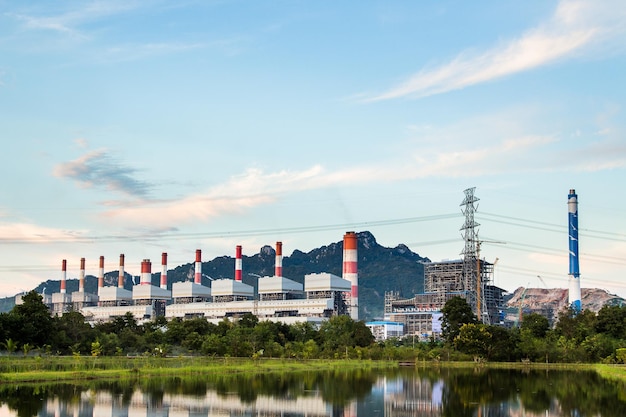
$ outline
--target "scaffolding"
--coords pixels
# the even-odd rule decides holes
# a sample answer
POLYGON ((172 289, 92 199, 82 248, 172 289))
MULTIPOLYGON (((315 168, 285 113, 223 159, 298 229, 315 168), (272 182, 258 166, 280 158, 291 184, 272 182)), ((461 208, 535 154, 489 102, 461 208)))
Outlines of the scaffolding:
POLYGON ((461 229, 465 245, 462 259, 424 264, 424 292, 409 299, 401 299, 397 292, 385 292, 385 319, 404 323, 406 334, 423 336, 427 333, 435 333, 436 326, 441 310, 450 299, 458 296, 465 299, 480 321, 487 324, 502 324, 503 290, 492 285, 494 264, 479 259, 481 241, 478 238, 478 229, 479 224, 475 222, 474 217, 479 199, 474 196, 475 187, 464 190, 465 197, 461 205, 465 220, 461 229))

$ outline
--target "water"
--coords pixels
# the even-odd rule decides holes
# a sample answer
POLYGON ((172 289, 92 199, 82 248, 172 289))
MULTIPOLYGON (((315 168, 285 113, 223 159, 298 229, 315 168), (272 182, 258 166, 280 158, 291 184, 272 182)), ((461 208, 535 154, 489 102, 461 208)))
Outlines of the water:
POLYGON ((251 377, 241 375, 134 379, 76 384, 67 383, 42 385, 23 384, 0 387, 0 416, 81 417, 171 417, 221 416, 340 417, 411 416, 548 417, 567 416, 626 417, 626 387, 600 378, 593 372, 424 369, 411 368, 382 372, 357 371, 309 372, 267 374, 251 377))

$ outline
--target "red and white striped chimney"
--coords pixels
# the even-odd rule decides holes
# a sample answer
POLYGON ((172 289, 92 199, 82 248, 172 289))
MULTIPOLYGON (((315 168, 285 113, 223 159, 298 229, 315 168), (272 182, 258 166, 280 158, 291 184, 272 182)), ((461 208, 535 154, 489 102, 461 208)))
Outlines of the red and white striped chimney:
POLYGON ((167 253, 163 252, 162 255, 162 267, 160 283, 160 287, 163 289, 167 289, 167 253))
POLYGON ((140 285, 151 285, 151 263, 149 259, 144 259, 141 264, 141 272, 140 285))
POLYGON ((344 236, 343 249, 343 278, 351 282, 351 292, 350 315, 353 320, 358 320, 358 283, 357 260, 357 236, 355 232, 346 232, 344 236))
POLYGON ((65 294, 66 292, 66 286, 67 266, 67 262, 64 258, 62 261, 62 276, 60 284, 60 293, 65 294))
POLYGON ((202 282, 202 267, 201 254, 201 250, 197 248, 196 252, 195 265, 195 283, 197 284, 201 284, 202 282))
POLYGON ((237 244, 236 249, 235 270, 235 280, 241 282, 242 280, 242 246, 237 244))
POLYGON ((100 256, 99 259, 98 281, 98 289, 103 288, 104 286, 104 256, 100 256))
POLYGON ((275 270, 275 274, 273 274, 277 277, 282 277, 282 242, 278 241, 277 243, 276 241, 276 251, 275 270))
POLYGON ((120 254, 119 272, 118 285, 119 288, 124 288, 124 277, 125 279, 124 272, 124 254, 120 254))
POLYGON ((80 261, 79 282, 79 292, 84 292, 85 280, 85 258, 81 258, 80 261))

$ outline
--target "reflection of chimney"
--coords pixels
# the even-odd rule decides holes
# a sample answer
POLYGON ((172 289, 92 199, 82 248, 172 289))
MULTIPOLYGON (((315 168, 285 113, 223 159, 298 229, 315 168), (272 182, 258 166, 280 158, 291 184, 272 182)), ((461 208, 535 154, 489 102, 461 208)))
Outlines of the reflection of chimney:
POLYGON ((160 287, 163 289, 167 289, 167 253, 163 252, 165 253, 162 253, 162 270, 161 274, 160 287))
POLYGON ((197 284, 201 284, 202 280, 202 269, 201 254, 201 250, 197 248, 196 252, 195 265, 195 281, 193 281, 197 284))
POLYGON ((67 271, 67 262, 64 258, 62 261, 62 276, 60 284, 60 293, 66 294, 66 278, 67 274, 66 269, 67 271))
POLYGON ((79 292, 84 292, 85 276, 85 258, 81 258, 80 261, 79 281, 79 292))
POLYGON ((242 280, 242 246, 238 245, 236 247, 235 272, 235 280, 241 282, 242 280))
POLYGON ((357 260, 357 236, 355 232, 348 232, 344 235, 343 250, 343 278, 351 282, 351 292, 350 315, 353 320, 358 320, 358 283, 357 260))
POLYGON ((99 261, 98 280, 98 289, 103 288, 104 286, 104 256, 100 256, 99 261))
POLYGON ((141 272, 140 285, 151 285, 151 263, 149 259, 144 259, 141 264, 141 272))
POLYGON ((120 254, 119 272, 118 285, 119 288, 124 288, 124 254, 120 254))
POLYGON ((275 270, 275 274, 273 274, 277 277, 282 277, 282 242, 278 241, 280 242, 276 242, 276 251, 275 270))

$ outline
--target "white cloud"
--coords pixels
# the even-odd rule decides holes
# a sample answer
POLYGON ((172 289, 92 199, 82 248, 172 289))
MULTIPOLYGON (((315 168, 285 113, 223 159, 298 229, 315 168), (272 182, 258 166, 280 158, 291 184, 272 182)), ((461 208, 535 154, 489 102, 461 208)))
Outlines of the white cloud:
POLYGON ((70 231, 52 228, 44 227, 28 223, 0 223, 0 242, 19 243, 46 243, 63 241, 66 242, 79 241, 83 239, 84 231, 70 231))
POLYGON ((518 37, 481 53, 464 52, 449 62, 433 69, 422 70, 400 85, 380 94, 367 97, 360 95, 362 101, 371 102, 405 97, 419 98, 459 89, 535 68, 563 59, 569 58, 582 51, 586 47, 612 37, 619 33, 623 33, 626 26, 626 13, 620 4, 608 4, 604 2, 563 0, 559 4, 553 16, 544 24, 530 30, 518 37))
MULTIPOLYGON (((23 23, 24 28, 30 30, 46 30, 81 38, 86 38, 85 34, 81 32, 80 27, 84 24, 101 18, 115 15, 129 11, 138 7, 138 3, 131 1, 94 1, 82 3, 83 7, 66 11, 51 11, 47 10, 29 14, 23 13, 6 13, 23 23)), ((49 7, 60 7, 54 4, 49 7)))

